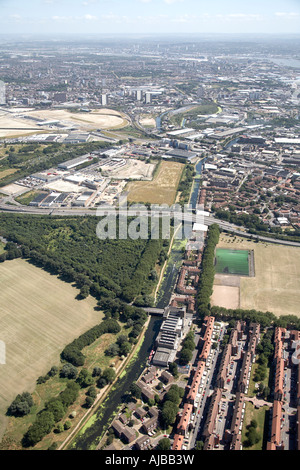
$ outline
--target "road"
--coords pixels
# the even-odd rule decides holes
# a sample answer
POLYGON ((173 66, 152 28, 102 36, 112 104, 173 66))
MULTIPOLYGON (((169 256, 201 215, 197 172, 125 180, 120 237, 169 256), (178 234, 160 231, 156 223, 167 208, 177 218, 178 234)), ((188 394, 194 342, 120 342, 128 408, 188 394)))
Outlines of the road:
MULTIPOLYGON (((190 212, 176 212, 170 213, 175 219, 189 223, 201 223, 208 226, 216 223, 223 230, 234 234, 238 236, 246 237, 250 237, 255 240, 282 245, 300 247, 300 243, 261 236, 259 235, 249 234, 245 229, 244 231, 239 227, 211 216, 203 216, 199 221, 199 216, 190 212)), ((84 208, 80 209, 74 208, 70 209, 54 208, 45 208, 45 209, 26 206, 15 206, 0 204, 0 212, 8 212, 24 214, 63 216, 102 216, 122 214, 122 210, 118 210, 114 208, 92 209, 84 208)), ((134 217, 138 216, 143 217, 161 217, 163 212, 159 211, 151 210, 150 211, 143 209, 141 210, 128 208, 123 214, 129 217, 134 217)), ((168 216, 168 212, 164 215, 168 216)))

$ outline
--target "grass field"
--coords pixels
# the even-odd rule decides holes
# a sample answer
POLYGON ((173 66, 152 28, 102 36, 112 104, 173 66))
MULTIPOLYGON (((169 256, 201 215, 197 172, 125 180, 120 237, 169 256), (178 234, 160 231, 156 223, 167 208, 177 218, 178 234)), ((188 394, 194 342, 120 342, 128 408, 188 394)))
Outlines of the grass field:
POLYGON ((15 198, 16 201, 24 205, 28 205, 35 199, 37 195, 41 193, 41 192, 33 190, 28 192, 27 192, 24 194, 15 198))
POLYGON ((296 247, 291 247, 280 245, 262 243, 258 243, 242 238, 234 237, 222 234, 217 248, 225 248, 247 250, 254 250, 255 277, 241 277, 240 282, 240 307, 243 309, 254 309, 262 311, 269 311, 277 315, 300 315, 299 307, 300 299, 300 249, 296 247))
POLYGON ((246 434, 247 430, 247 425, 250 425, 251 420, 255 420, 257 423, 257 432, 260 436, 259 442, 252 447, 244 447, 244 450, 263 450, 263 442, 265 423, 267 409, 268 410, 268 406, 264 406, 257 409, 254 407, 252 403, 248 402, 245 408, 245 415, 243 427, 242 432, 242 442, 247 440, 246 434))
POLYGON ((0 180, 5 178, 5 177, 10 175, 16 172, 18 170, 14 169, 8 169, 0 171, 0 180))
POLYGON ((249 274, 248 257, 248 250, 233 250, 217 248, 216 252, 216 264, 215 269, 217 273, 225 273, 232 274, 247 275, 249 274))
POLYGON ((140 202, 156 204, 165 204, 172 205, 175 201, 178 186, 184 166, 182 163, 174 162, 168 162, 162 161, 160 166, 153 180, 148 182, 130 182, 126 189, 129 192, 128 197, 128 202, 140 202))
POLYGON ((79 291, 71 285, 21 259, 3 262, 0 267, 1 298, 0 303, 0 339, 6 343, 6 365, 0 365, 0 439, 3 434, 6 422, 4 415, 8 406, 17 394, 26 391, 32 392, 35 387, 36 379, 41 375, 45 375, 52 366, 60 364, 60 353, 65 345, 93 326, 102 321, 102 314, 95 310, 96 300, 90 297, 84 300, 76 300, 79 291))

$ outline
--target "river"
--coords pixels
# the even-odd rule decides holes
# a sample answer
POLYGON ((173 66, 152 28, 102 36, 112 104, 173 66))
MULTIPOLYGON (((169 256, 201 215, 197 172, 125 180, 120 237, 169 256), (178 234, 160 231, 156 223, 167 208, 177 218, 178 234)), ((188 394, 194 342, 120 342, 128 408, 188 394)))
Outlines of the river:
POLYGON ((278 58, 268 57, 267 59, 273 62, 278 65, 288 67, 299 69, 300 69, 300 61, 299 59, 286 57, 278 58))
POLYGON ((128 367, 125 374, 118 380, 114 388, 90 420, 90 426, 85 426, 83 432, 81 431, 71 446, 70 450, 95 450, 100 441, 101 437, 106 429, 108 424, 110 424, 120 404, 124 403, 126 396, 130 389, 131 384, 137 380, 145 367, 147 359, 152 349, 161 324, 161 319, 158 317, 152 317, 147 328, 143 342, 137 356, 134 360, 128 367))

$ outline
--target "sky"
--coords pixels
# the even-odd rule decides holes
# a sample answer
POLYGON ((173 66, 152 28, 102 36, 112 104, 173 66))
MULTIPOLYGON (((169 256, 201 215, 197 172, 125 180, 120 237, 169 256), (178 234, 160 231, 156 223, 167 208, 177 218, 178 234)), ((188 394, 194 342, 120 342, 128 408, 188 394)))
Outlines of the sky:
POLYGON ((187 33, 235 33, 300 34, 300 0, 0 0, 0 34, 60 34, 64 33, 79 34, 115 34, 134 33, 138 34, 187 33))

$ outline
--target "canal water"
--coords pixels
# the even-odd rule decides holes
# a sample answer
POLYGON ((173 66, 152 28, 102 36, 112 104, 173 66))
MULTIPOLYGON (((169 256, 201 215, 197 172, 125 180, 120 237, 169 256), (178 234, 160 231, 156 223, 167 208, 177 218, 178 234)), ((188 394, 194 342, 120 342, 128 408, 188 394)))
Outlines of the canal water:
POLYGON ((165 112, 161 114, 161 115, 156 118, 156 128, 159 130, 161 130, 161 126, 163 117, 167 114, 169 113, 169 111, 165 111, 165 112))
MULTIPOLYGON (((155 339, 159 331, 161 324, 161 318, 153 316, 146 331, 144 340, 136 358, 128 367, 125 374, 118 380, 115 387, 109 394, 107 398, 92 417, 89 423, 77 437, 71 448, 73 450, 91 450, 96 449, 104 432, 112 420, 114 415, 117 411, 119 405, 123 403, 132 383, 136 381, 144 369, 150 353, 154 346, 155 339)), ((156 307, 160 308, 164 308, 170 303, 170 299, 175 287, 176 281, 181 265, 187 239, 179 236, 179 238, 175 237, 165 273, 157 296, 156 307)), ((190 203, 194 209, 197 202, 200 184, 200 177, 205 160, 201 160, 195 166, 196 173, 190 203)))
POLYGON ((142 372, 146 365, 147 360, 154 345, 154 342, 161 325, 161 318, 153 316, 150 321, 145 334, 144 340, 136 358, 128 367, 125 374, 118 380, 114 388, 109 394, 107 398, 90 420, 90 426, 86 426, 81 434, 78 435, 75 441, 70 448, 72 450, 95 450, 100 441, 103 434, 107 427, 111 422, 120 404, 124 403, 125 398, 130 389, 131 384, 136 381, 142 372))
POLYGON ((162 282, 157 295, 156 306, 158 308, 164 308, 169 305, 171 296, 173 292, 178 274, 182 263, 183 253, 185 248, 186 240, 175 239, 173 243, 172 249, 170 254, 165 272, 162 282))
MULTIPOLYGON (((175 287, 176 280, 180 270, 183 256, 187 240, 182 233, 182 229, 178 231, 180 238, 175 238, 161 285, 157 295, 156 306, 158 308, 165 308, 170 303, 170 299, 175 287)), ((190 200, 190 205, 192 209, 196 208, 199 193, 200 183, 200 179, 204 163, 207 159, 203 159, 198 161, 195 167, 196 174, 194 180, 192 192, 190 200)), ((185 230, 186 235, 192 227, 187 227, 188 223, 186 223, 185 230)))
POLYGON ((200 185, 200 179, 203 167, 204 163, 205 165, 206 158, 201 160, 196 164, 195 169, 196 173, 194 181, 192 193, 190 199, 190 204, 193 210, 194 209, 196 208, 199 193, 200 185))

